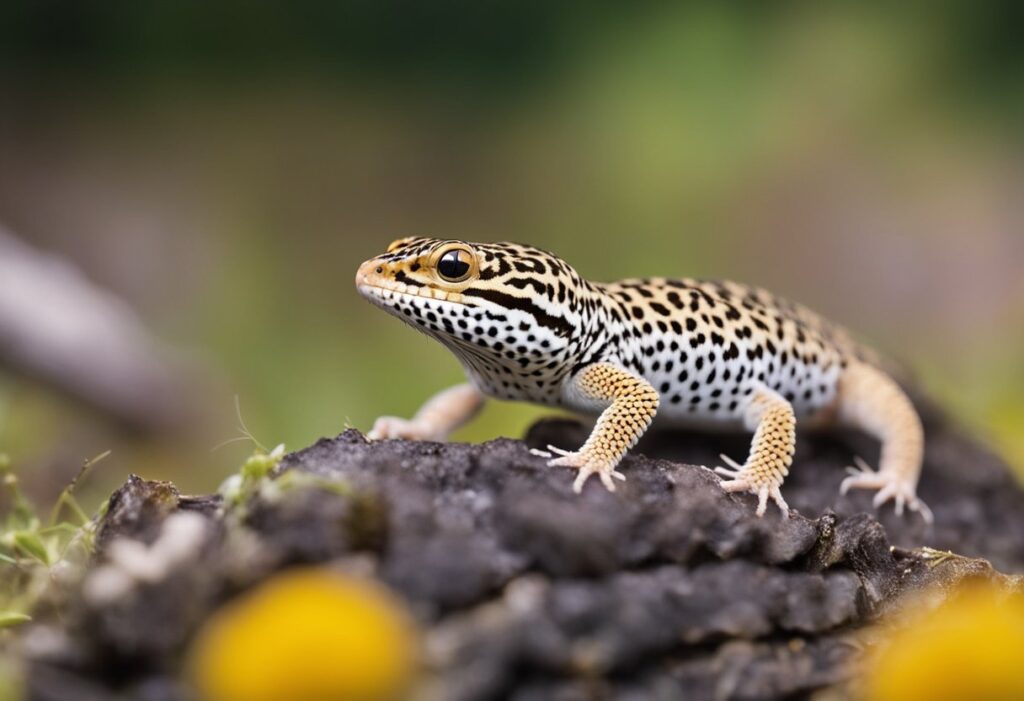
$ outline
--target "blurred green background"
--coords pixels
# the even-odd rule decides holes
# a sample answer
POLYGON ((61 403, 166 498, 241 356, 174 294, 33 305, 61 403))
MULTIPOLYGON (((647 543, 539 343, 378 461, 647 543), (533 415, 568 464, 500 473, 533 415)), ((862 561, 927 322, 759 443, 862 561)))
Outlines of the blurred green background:
MULTIPOLYGON (((418 234, 486 241, 516 240, 555 250, 593 280, 644 275, 728 277, 766 286, 843 322, 915 370, 923 384, 975 431, 1024 466, 1024 44, 1020 3, 689 3, 375 2, 329 3, 82 2, 52 1, 0 5, 0 222, 24 241, 75 262, 93 282, 124 298, 166 344, 185 350, 207 379, 179 389, 202 405, 201 416, 165 433, 130 432, 13 367, 0 371, 0 443, 41 500, 61 488, 85 458, 113 449, 88 482, 96 500, 129 473, 176 481, 186 491, 209 491, 250 452, 249 445, 214 446, 236 435, 235 394, 250 430, 265 443, 299 448, 350 424, 366 430, 379 414, 410 415, 429 394, 461 379, 460 368, 444 349, 360 300, 351 284, 356 266, 400 236, 418 234)), ((470 440, 520 434, 537 409, 496 404, 457 437, 470 440)))

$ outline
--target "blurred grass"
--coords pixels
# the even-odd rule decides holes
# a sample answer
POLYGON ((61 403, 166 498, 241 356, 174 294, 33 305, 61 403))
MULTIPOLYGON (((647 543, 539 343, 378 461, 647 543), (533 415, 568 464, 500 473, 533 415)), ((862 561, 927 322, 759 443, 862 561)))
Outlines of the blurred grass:
MULTIPOLYGON (((1024 265, 1020 118, 1024 104, 1024 48, 1009 37, 1018 5, 1004 1, 981 10, 962 3, 850 6, 669 3, 468 6, 450 2, 430 6, 314 3, 296 10, 272 4, 118 3, 102 7, 59 2, 44 6, 6 4, 0 17, 0 192, 0 217, 38 245, 61 250, 137 306, 166 338, 198 351, 224 375, 223 387, 209 388, 213 420, 203 433, 155 443, 121 435, 22 378, 8 377, 0 390, 0 445, 32 473, 53 474, 51 492, 87 456, 115 448, 93 485, 98 496, 129 469, 198 490, 211 489, 249 449, 209 450, 234 432, 232 394, 238 394, 247 424, 263 442, 297 448, 351 424, 366 429, 379 414, 410 415, 429 394, 462 379, 458 366, 443 348, 361 301, 351 285, 356 266, 399 236, 414 234, 528 242, 555 250, 594 280, 657 274, 734 278, 765 285, 845 322, 912 366, 958 415, 1024 467, 1024 410, 1020 410, 1024 265)), ((520 433, 540 409, 496 404, 456 436, 467 441, 520 433)))

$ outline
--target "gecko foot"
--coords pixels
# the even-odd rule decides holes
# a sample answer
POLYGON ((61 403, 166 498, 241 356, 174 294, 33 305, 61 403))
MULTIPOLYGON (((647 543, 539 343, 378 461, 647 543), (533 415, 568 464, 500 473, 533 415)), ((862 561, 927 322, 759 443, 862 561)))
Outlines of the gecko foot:
MULTIPOLYGON (((597 474, 606 489, 611 492, 617 491, 613 478, 625 482, 625 476, 615 469, 615 465, 596 460, 581 451, 569 451, 549 445, 548 452, 561 456, 548 461, 548 466, 565 466, 579 469, 577 477, 573 484, 573 491, 579 494, 590 476, 597 474)), ((545 451, 538 451, 533 454, 539 454, 545 451)), ((550 457, 548 454, 543 457, 550 457)))
POLYGON ((715 467, 715 472, 730 478, 721 482, 722 489, 727 492, 749 492, 755 494, 758 498, 758 506, 755 514, 760 517, 765 514, 769 497, 780 509, 784 518, 789 519, 789 508, 781 494, 780 485, 769 477, 751 470, 744 465, 739 464, 725 455, 720 455, 721 459, 731 468, 715 467))
POLYGON ((398 439, 413 440, 438 440, 438 436, 420 423, 412 420, 391 416, 382 416, 376 420, 372 429, 366 434, 366 438, 370 440, 398 439))
POLYGON ((918 512, 927 524, 933 523, 933 514, 927 505, 916 496, 916 486, 914 481, 894 473, 876 471, 863 460, 855 455, 854 460, 856 467, 847 467, 848 475, 840 485, 840 494, 844 495, 851 489, 878 489, 873 499, 873 506, 877 509, 888 501, 893 499, 896 514, 901 517, 905 506, 912 512, 918 512))

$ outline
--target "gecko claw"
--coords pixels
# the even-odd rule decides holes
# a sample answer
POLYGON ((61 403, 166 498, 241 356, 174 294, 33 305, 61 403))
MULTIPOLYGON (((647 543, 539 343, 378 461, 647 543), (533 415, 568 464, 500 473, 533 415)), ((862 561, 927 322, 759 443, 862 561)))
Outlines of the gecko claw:
POLYGON ((847 466, 845 470, 849 476, 842 481, 840 488, 840 493, 845 495, 850 488, 856 486, 857 479, 867 480, 877 476, 878 473, 865 462, 860 456, 854 455, 853 460, 855 466, 847 466))
POLYGON ((724 454, 720 454, 720 458, 731 467, 727 468, 719 466, 714 467, 714 472, 734 479, 739 477, 743 470, 743 466, 739 464, 728 456, 724 454))
POLYGON ((625 481, 626 477, 613 466, 594 461, 580 452, 564 450, 553 446, 548 446, 550 451, 561 456, 548 461, 548 466, 563 466, 577 468, 579 473, 573 483, 573 491, 577 493, 581 492, 587 480, 593 475, 597 475, 606 489, 611 492, 616 492, 615 480, 625 481))
POLYGON ((929 507, 917 497, 914 483, 898 475, 874 470, 860 456, 854 456, 855 467, 847 467, 848 476, 840 484, 840 494, 845 495, 851 489, 878 489, 872 500, 873 508, 878 509, 890 500, 894 502, 894 509, 897 516, 902 516, 906 507, 910 512, 919 513, 927 525, 933 523, 934 517, 929 507))
POLYGON ((719 466, 714 469, 715 472, 731 478, 720 483, 723 490, 728 493, 741 492, 747 492, 755 494, 758 499, 757 516, 762 517, 767 511, 768 500, 771 499, 781 510, 783 519, 789 519, 789 508, 781 493, 779 485, 756 479, 746 468, 722 453, 719 457, 731 467, 727 468, 719 466))
POLYGON ((597 474, 605 488, 612 493, 616 490, 615 484, 612 480, 609 472, 586 466, 580 468, 579 472, 573 483, 573 491, 578 494, 582 492, 583 487, 591 475, 597 474))
POLYGON ((625 476, 620 472, 616 470, 609 470, 587 465, 580 468, 577 476, 573 484, 573 491, 578 494, 581 493, 586 482, 591 476, 597 474, 603 486, 610 492, 616 492, 616 486, 612 478, 625 482, 625 476))
POLYGON ((373 441, 392 439, 419 440, 438 440, 442 438, 436 431, 427 426, 421 421, 412 420, 391 416, 382 416, 376 420, 371 430, 365 434, 366 440, 373 441))

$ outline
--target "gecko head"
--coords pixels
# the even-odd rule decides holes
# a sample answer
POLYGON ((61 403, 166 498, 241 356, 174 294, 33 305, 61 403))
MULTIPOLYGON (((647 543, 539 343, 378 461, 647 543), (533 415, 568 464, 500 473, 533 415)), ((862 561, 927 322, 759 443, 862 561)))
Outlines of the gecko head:
POLYGON ((555 255, 529 246, 509 243, 477 243, 455 240, 412 237, 395 240, 383 253, 362 263, 355 276, 356 287, 364 298, 456 350, 464 358, 465 353, 524 368, 539 362, 549 363, 551 354, 567 345, 579 323, 583 302, 578 293, 584 283, 575 271, 555 255))
MULTIPOLYGON (((480 274, 480 259, 473 244, 460 241, 409 237, 393 241, 384 253, 364 262, 356 272, 356 285, 362 295, 373 301, 383 300, 397 305, 403 298, 447 302, 454 305, 464 305, 463 292, 472 286, 480 274)), ((413 308, 422 308, 419 303, 413 308)))

